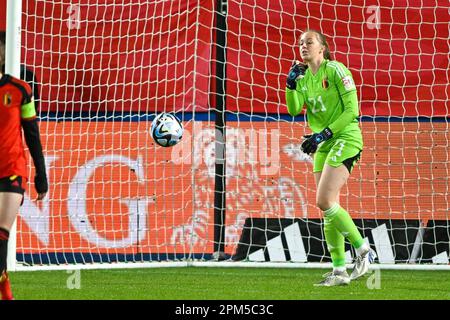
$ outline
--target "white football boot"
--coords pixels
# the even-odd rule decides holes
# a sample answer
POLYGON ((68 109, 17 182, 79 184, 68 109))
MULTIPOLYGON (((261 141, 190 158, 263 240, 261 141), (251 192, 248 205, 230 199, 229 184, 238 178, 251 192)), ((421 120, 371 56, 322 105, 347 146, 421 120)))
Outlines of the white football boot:
POLYGON ((345 271, 340 272, 334 271, 335 272, 330 272, 324 275, 325 279, 320 282, 316 284, 313 285, 316 286, 326 286, 324 287, 339 286, 348 285, 351 281, 349 276, 347 272, 345 271))
POLYGON ((364 252, 360 255, 356 257, 354 264, 354 267, 352 273, 350 277, 351 280, 355 280, 361 277, 367 273, 370 264, 374 263, 374 262, 377 257, 377 256, 376 252, 369 247, 368 246, 368 250, 364 252))

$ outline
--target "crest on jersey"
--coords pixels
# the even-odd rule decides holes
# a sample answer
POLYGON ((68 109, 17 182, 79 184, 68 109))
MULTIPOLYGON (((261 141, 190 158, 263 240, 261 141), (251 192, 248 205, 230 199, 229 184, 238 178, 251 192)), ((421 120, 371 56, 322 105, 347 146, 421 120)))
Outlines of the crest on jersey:
POLYGON ((8 107, 10 106, 12 102, 12 98, 10 93, 8 92, 7 92, 3 95, 2 100, 2 102, 4 106, 8 107))
POLYGON ((328 89, 329 85, 328 79, 326 78, 325 77, 322 81, 322 85, 323 89, 328 89))

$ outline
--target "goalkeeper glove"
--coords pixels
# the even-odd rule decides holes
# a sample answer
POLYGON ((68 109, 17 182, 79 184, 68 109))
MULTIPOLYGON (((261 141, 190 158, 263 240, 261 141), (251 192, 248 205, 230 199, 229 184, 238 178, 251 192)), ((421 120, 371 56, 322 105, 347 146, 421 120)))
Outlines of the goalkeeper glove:
POLYGON ((314 153, 318 150, 318 145, 323 142, 330 139, 333 135, 332 131, 328 128, 325 128, 324 130, 319 133, 315 133, 311 135, 305 135, 304 137, 305 139, 301 145, 301 148, 304 153, 309 154, 314 153))
POLYGON ((288 74, 286 83, 286 87, 292 90, 296 90, 296 81, 304 76, 306 71, 308 67, 308 65, 300 62, 298 60, 293 63, 293 64, 290 69, 288 74))

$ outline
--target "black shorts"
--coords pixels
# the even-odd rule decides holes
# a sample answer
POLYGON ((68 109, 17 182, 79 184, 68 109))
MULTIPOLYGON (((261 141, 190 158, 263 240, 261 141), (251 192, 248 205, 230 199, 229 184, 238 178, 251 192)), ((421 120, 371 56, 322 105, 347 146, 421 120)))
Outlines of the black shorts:
POLYGON ((18 193, 24 195, 25 190, 22 186, 22 177, 20 176, 9 176, 11 177, 0 178, 0 192, 9 192, 18 193))
POLYGON ((360 160, 361 152, 359 152, 356 156, 349 158, 343 161, 343 163, 346 167, 348 169, 349 173, 351 173, 355 164, 360 160))

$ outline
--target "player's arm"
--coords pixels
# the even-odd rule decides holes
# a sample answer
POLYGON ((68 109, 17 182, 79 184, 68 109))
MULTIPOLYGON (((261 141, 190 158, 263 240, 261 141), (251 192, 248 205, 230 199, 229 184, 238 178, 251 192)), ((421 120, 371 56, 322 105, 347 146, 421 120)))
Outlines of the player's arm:
POLYGON ((43 199, 48 190, 48 183, 46 173, 45 161, 41 145, 39 128, 36 116, 36 112, 34 102, 30 97, 23 102, 21 109, 21 123, 24 133, 25 140, 33 160, 36 172, 34 181, 36 190, 38 194, 38 200, 43 199))
POLYGON ((342 130, 359 116, 358 98, 356 88, 350 71, 343 65, 337 62, 333 62, 333 67, 335 75, 333 78, 336 86, 338 90, 341 100, 344 106, 344 111, 334 122, 329 125, 329 128, 335 136, 337 134, 342 130))
POLYGON ((286 88, 286 100, 288 111, 291 116, 295 116, 299 114, 302 110, 304 105, 304 99, 302 94, 296 90, 292 90, 288 88, 286 88))
POLYGON ((286 86, 286 100, 288 111, 291 116, 295 116, 299 114, 302 110, 304 105, 304 101, 303 94, 296 89, 297 85, 297 81, 303 77, 307 69, 307 65, 299 62, 300 61, 295 61, 291 67, 287 77, 286 86))

